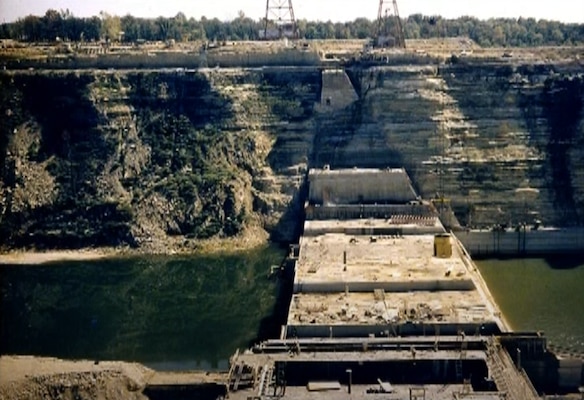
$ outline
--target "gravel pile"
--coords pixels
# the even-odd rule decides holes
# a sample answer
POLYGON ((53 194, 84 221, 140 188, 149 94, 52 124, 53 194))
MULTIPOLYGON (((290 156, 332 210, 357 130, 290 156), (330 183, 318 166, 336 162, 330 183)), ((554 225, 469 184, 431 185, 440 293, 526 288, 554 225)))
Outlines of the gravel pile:
POLYGON ((143 386, 117 370, 103 370, 105 371, 85 372, 79 373, 75 372, 60 374, 30 377, 0 386, 0 400, 111 400, 117 399, 140 400, 148 400, 142 393, 143 386))

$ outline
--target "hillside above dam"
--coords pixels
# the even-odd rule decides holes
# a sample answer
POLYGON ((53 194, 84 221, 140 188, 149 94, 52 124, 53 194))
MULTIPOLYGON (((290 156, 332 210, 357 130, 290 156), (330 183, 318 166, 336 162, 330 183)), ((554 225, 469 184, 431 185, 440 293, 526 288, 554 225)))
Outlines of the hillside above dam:
POLYGON ((208 238, 265 237, 257 233, 265 231, 276 241, 289 242, 298 237, 305 196, 304 179, 308 168, 405 167, 421 197, 449 203, 461 225, 486 229, 496 225, 581 226, 584 221, 584 77, 581 59, 567 57, 563 59, 449 56, 441 59, 422 52, 377 54, 357 59, 318 56, 318 52, 300 50, 303 62, 286 64, 295 53, 276 54, 277 65, 259 67, 246 58, 225 66, 218 62, 184 68, 130 68, 102 69, 67 67, 19 68, 8 61, 0 77, 0 241, 8 248, 79 248, 101 246, 130 246, 148 251, 189 250, 208 238))

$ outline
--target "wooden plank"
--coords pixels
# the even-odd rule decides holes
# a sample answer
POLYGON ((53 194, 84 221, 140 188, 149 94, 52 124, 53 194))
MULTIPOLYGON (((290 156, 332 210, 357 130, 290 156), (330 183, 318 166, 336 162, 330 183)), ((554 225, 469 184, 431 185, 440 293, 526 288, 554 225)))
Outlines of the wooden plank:
POLYGON ((339 382, 329 381, 331 382, 309 382, 307 386, 308 391, 325 391, 340 390, 341 386, 339 382))
POLYGON ((381 391, 384 393, 392 393, 395 391, 389 382, 380 381, 382 380, 378 379, 377 380, 380 385, 381 391))

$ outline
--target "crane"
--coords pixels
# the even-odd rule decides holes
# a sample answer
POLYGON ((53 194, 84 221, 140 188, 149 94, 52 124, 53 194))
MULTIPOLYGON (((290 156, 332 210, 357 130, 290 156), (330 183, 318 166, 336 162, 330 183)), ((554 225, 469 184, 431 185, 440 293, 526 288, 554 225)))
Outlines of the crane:
POLYGON ((291 38, 298 38, 298 29, 293 9, 292 0, 266 0, 266 12, 264 24, 264 29, 261 33, 263 39, 279 39, 284 37, 291 38), (269 29, 270 22, 273 22, 273 28, 269 29))
POLYGON ((389 5, 390 2, 386 0, 379 0, 379 4, 377 24, 377 30, 373 45, 375 47, 392 47, 405 48, 406 46, 403 26, 399 14, 397 0, 392 0, 392 6, 389 5), (393 26, 393 36, 390 32, 390 26, 389 22, 391 18, 390 11, 392 12, 394 21, 393 26))

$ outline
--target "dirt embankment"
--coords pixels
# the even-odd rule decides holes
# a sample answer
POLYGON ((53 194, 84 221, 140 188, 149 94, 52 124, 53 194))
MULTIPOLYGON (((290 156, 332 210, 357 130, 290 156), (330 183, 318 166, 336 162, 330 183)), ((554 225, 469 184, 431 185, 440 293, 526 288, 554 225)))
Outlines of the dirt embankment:
POLYGON ((312 137, 297 139, 294 132, 310 132, 312 106, 320 80, 319 71, 247 71, 236 70, 174 71, 70 71, 3 71, 0 75, 0 111, 6 120, 0 127, 0 242, 8 249, 70 250, 106 247, 138 248, 143 253, 197 252, 207 239, 253 238, 257 228, 267 231, 278 241, 291 241, 288 227, 298 203, 293 201, 305 167, 307 150, 312 137), (298 145, 300 140, 303 149, 291 153, 298 145), (47 93, 48 97, 38 98, 38 92, 47 93))
POLYGON ((75 261, 94 260, 102 258, 116 256, 121 254, 121 250, 119 251, 115 249, 102 249, 98 250, 61 251, 37 252, 14 251, 0 255, 0 264, 12 264, 33 265, 61 261, 75 261))
POLYGON ((0 254, 0 264, 21 265, 37 265, 57 262, 76 261, 87 261, 111 258, 151 255, 156 254, 173 255, 196 254, 208 254, 246 250, 261 246, 269 241, 269 235, 265 230, 258 227, 249 227, 243 233, 233 238, 213 238, 200 241, 193 247, 184 247, 179 242, 172 244, 164 243, 137 249, 122 247, 116 248, 112 247, 91 249, 71 250, 38 251, 32 250, 11 250, 0 254))
POLYGON ((20 356, 2 356, 0 360, 0 400, 28 400, 45 399, 78 400, 101 399, 106 400, 113 399, 146 400, 142 392, 153 371, 139 364, 116 362, 101 362, 97 364, 90 361, 68 361, 50 358, 44 358, 20 356))

